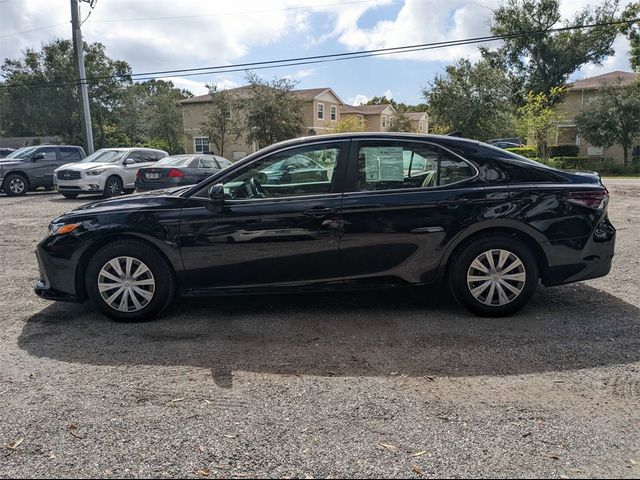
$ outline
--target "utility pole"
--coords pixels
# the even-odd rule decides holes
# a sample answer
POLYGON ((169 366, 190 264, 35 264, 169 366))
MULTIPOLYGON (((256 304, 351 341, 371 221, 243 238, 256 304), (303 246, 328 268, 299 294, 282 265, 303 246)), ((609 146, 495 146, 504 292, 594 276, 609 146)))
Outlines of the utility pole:
POLYGON ((92 154, 94 150, 92 128, 85 68, 84 59, 83 45, 79 15, 79 7, 78 0, 70 0, 71 4, 72 29, 76 72, 79 78, 78 91, 81 102, 82 110, 82 122, 85 144, 88 155, 92 154))

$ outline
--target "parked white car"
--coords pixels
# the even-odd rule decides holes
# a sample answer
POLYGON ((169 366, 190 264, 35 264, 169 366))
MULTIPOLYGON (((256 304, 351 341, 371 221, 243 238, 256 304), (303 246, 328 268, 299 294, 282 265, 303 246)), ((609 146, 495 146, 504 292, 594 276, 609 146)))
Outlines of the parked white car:
POLYGON ((136 175, 140 167, 148 166, 169 155, 166 151, 146 148, 107 148, 98 150, 80 162, 63 165, 54 171, 54 186, 65 198, 75 198, 80 194, 102 194, 105 198, 133 192, 135 188, 136 175))

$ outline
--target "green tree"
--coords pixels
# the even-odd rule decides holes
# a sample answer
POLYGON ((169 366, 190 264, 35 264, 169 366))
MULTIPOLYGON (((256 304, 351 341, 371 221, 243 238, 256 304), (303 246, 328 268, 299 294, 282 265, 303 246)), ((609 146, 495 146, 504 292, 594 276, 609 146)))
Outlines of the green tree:
POLYGON ((565 92, 564 87, 552 87, 549 95, 542 93, 529 92, 526 97, 524 105, 518 109, 518 134, 524 138, 532 139, 537 148, 538 153, 538 157, 545 160, 549 160, 549 146, 556 137, 557 129, 557 124, 562 120, 562 116, 558 113, 554 107, 557 98, 562 98, 565 92))
POLYGON ((151 80, 141 85, 148 90, 147 102, 144 108, 144 123, 147 136, 151 139, 158 141, 167 146, 167 150, 171 153, 183 153, 183 142, 184 130, 182 108, 178 102, 183 99, 192 96, 190 92, 176 88, 171 81, 151 80))
POLYGON ((621 27, 621 31, 629 40, 631 49, 630 52, 630 63, 636 72, 640 72, 640 22, 636 19, 640 18, 640 1, 627 5, 622 15, 622 19, 630 22, 621 27))
POLYGON ((364 119, 355 115, 347 115, 341 117, 340 121, 338 122, 334 128, 334 132, 338 133, 363 132, 366 131, 366 123, 364 119))
POLYGON ((387 131, 394 132, 414 132, 414 127, 412 124, 410 118, 405 114, 407 113, 405 109, 397 108, 395 114, 391 118, 389 122, 387 127, 387 131))
MULTIPOLYGON (((72 43, 68 40, 56 40, 37 50, 27 49, 21 59, 5 59, 0 69, 0 73, 4 80, 2 91, 2 114, 0 118, 0 129, 13 136, 60 135, 69 143, 82 143, 80 116, 80 108, 74 68, 72 43)), ((87 78, 97 78, 89 83, 89 95, 94 125, 94 137, 104 138, 104 126, 116 123, 114 113, 125 89, 131 82, 129 65, 125 62, 111 59, 106 56, 104 45, 98 43, 88 44, 84 43, 87 78)))
POLYGON ((249 96, 246 100, 245 106, 246 118, 246 125, 249 133, 247 138, 248 142, 256 142, 259 147, 264 147, 277 142, 297 137, 306 131, 303 114, 303 102, 292 90, 297 83, 285 78, 280 79, 276 78, 270 82, 262 79, 253 73, 248 73, 247 77, 249 96))
POLYGON ((610 83, 603 88, 597 97, 588 104, 584 111, 576 117, 576 122, 580 135, 584 136, 590 143, 597 146, 609 147, 617 143, 623 147, 625 165, 629 164, 629 153, 635 143, 640 137, 640 80, 629 86, 623 86, 618 82, 610 83))
POLYGON ((395 105, 395 103, 393 99, 389 99, 385 96, 374 96, 374 97, 367 101, 366 105, 384 105, 388 104, 395 105))
POLYGON ((428 112, 435 131, 460 131, 466 137, 481 140, 512 134, 513 130, 513 113, 511 105, 511 90, 508 78, 502 70, 494 67, 487 61, 472 64, 469 60, 460 59, 453 65, 447 66, 445 75, 438 75, 423 92, 428 105, 428 112))
POLYGON ((209 137, 209 141, 213 144, 220 155, 224 157, 225 148, 228 144, 236 141, 240 138, 243 128, 242 109, 243 105, 241 100, 232 92, 225 90, 218 90, 216 85, 208 85, 211 102, 207 107, 205 114, 205 120, 202 125, 202 131, 209 137))
MULTIPOLYGON (((560 24, 570 27, 578 27, 590 24, 601 24, 617 20, 618 0, 604 0, 599 6, 589 6, 580 11, 571 19, 562 20, 559 0, 509 0, 494 12, 492 31, 494 35, 506 36, 502 47, 495 51, 482 50, 484 55, 494 66, 505 68, 511 78, 519 80, 518 90, 521 102, 528 92, 549 94, 554 86, 565 84, 569 76, 588 63, 600 65, 604 59, 614 53, 612 46, 620 28, 615 25, 605 25, 589 28, 555 32, 549 31, 560 24), (527 35, 521 35, 522 32, 537 32, 527 35)), ((560 102, 563 97, 554 97, 554 102, 560 102)))

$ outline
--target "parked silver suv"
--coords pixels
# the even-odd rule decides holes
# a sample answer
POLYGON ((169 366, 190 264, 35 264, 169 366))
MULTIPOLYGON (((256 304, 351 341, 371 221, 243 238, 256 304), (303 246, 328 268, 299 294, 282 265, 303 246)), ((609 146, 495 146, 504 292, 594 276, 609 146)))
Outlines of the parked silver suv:
POLYGON ((108 148, 98 150, 80 162, 64 165, 55 170, 54 183, 57 190, 67 198, 75 198, 80 194, 102 194, 105 198, 133 192, 135 188, 136 175, 140 167, 148 166, 169 155, 166 151, 146 148, 108 148))

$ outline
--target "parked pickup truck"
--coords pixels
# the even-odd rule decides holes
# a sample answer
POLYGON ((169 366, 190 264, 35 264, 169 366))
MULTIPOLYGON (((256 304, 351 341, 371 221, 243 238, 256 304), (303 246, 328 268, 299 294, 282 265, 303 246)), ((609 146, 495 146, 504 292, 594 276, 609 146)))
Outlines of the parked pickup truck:
POLYGON ((54 189, 54 170, 65 164, 81 161, 86 156, 84 150, 79 146, 56 145, 41 145, 20 148, 7 157, 0 160, 0 189, 10 196, 20 196, 41 187, 48 189, 54 189))

